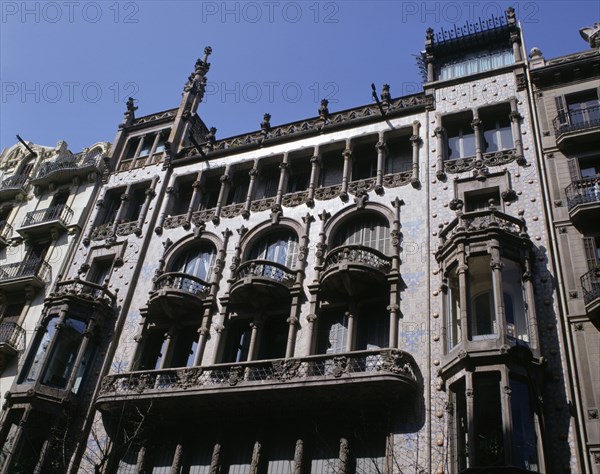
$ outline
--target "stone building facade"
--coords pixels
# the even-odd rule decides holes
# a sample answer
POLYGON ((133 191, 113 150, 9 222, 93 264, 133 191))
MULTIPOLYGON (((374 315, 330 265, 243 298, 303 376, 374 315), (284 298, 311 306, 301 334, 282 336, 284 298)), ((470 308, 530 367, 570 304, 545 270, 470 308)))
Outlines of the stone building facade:
POLYGON ((589 49, 565 56, 546 60, 537 47, 532 50, 530 63, 532 91, 537 112, 540 159, 544 173, 544 186, 557 273, 565 345, 563 349, 568 371, 568 387, 572 397, 574 415, 578 421, 578 434, 583 450, 582 469, 588 472, 600 472, 600 204, 600 23, 594 27, 581 29, 582 36, 589 42, 589 49))
POLYGON ((109 169, 75 250, 54 290, 49 294, 33 338, 4 407, 0 441, 11 447, 1 472, 298 473, 586 472, 577 418, 571 416, 568 366, 548 230, 527 59, 513 9, 503 16, 438 34, 428 29, 422 61, 424 92, 395 98, 386 84, 374 104, 333 112, 323 100, 316 117, 277 126, 266 113, 258 131, 219 140, 198 116, 209 69, 210 47, 187 80, 179 107, 139 118, 131 99, 110 152, 109 169), (58 372, 57 359, 74 361, 61 367, 64 383, 48 396, 49 375, 58 372), (54 410, 32 409, 40 401, 54 410))
MULTIPOLYGON (((24 420, 47 410, 45 398, 53 399, 54 388, 64 383, 56 371, 52 377, 48 374, 46 380, 48 389, 40 387, 39 397, 27 394, 15 395, 14 399, 8 398, 14 393, 9 391, 23 367, 25 352, 31 345, 36 327, 45 311, 44 302, 51 290, 68 287, 70 283, 63 278, 89 215, 89 210, 101 185, 102 178, 107 170, 105 160, 110 144, 98 143, 75 154, 70 152, 65 141, 58 142, 57 147, 47 147, 21 141, 13 146, 3 150, 0 159, 0 387, 3 397, 10 401, 13 415, 18 412, 24 420)), ((4 434, 0 464, 4 464, 11 453, 9 446, 15 432, 10 430, 4 434)))

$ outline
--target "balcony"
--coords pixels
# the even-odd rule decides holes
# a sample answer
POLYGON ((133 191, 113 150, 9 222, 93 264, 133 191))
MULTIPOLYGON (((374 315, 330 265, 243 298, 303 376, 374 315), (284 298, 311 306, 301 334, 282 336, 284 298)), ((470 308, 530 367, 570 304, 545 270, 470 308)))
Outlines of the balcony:
POLYGON ((565 188, 568 209, 570 218, 573 222, 580 230, 592 226, 600 220, 600 176, 596 176, 575 181, 565 188))
POLYGON ((230 291, 230 302, 234 304, 238 303, 248 305, 255 307, 263 307, 277 301, 287 301, 290 297, 290 290, 296 280, 296 273, 285 266, 279 263, 266 260, 251 260, 241 264, 236 271, 230 291))
POLYGON ((15 356, 16 354, 24 349, 24 340, 25 332, 23 328, 14 322, 0 322, 0 372, 2 371, 9 359, 15 356))
POLYGON ((197 410, 213 411, 217 408, 254 407, 272 408, 276 405, 300 407, 300 405, 319 406, 324 403, 356 402, 397 402, 404 396, 415 393, 418 383, 416 362, 408 353, 394 349, 379 349, 335 354, 317 355, 299 358, 267 360, 239 363, 220 364, 202 367, 191 367, 133 372, 109 375, 104 378, 96 405, 103 411, 117 410, 132 401, 151 402, 156 409, 197 410))
POLYGON ((27 179, 28 177, 24 175, 16 175, 5 179, 0 182, 0 201, 9 201, 19 194, 26 194, 27 179))
POLYGON ((104 166, 104 153, 97 150, 93 152, 80 153, 59 158, 52 161, 47 161, 43 162, 31 180, 31 184, 37 186, 45 186, 51 183, 63 183, 71 181, 74 178, 87 178, 91 172, 102 173, 104 166))
POLYGON ((38 210, 27 213, 21 225, 16 231, 24 237, 28 237, 41 234, 47 234, 54 230, 61 232, 66 231, 69 223, 73 215, 73 211, 65 204, 44 209, 38 210))
POLYGON ((23 261, 0 266, 0 290, 7 291, 12 291, 23 290, 28 284, 35 288, 41 288, 51 281, 51 268, 49 264, 43 260, 39 259, 30 259, 23 261))
POLYGON ((583 291, 583 297, 587 312, 590 319, 600 322, 600 266, 584 274, 580 279, 583 291))
POLYGON ((0 220, 0 245, 7 245, 13 230, 12 226, 5 220, 0 220))
POLYGON ((555 132, 557 146, 562 149, 568 150, 580 146, 592 146, 600 140, 600 106, 594 106, 583 109, 570 111, 559 114, 553 121, 555 132))
POLYGON ((326 255, 321 276, 321 288, 326 293, 338 293, 350 296, 365 294, 373 292, 373 288, 385 288, 387 284, 387 276, 391 268, 391 258, 372 248, 356 245, 348 245, 335 248, 326 255))
POLYGON ((191 314, 196 318, 210 294, 211 284, 195 276, 183 273, 171 272, 162 274, 156 279, 153 290, 150 294, 147 309, 149 316, 160 316, 165 315, 170 318, 175 320, 179 319, 186 314, 191 314))
POLYGON ((468 240, 471 245, 478 243, 485 247, 489 239, 493 237, 499 239, 505 244, 521 245, 530 243, 524 219, 517 218, 497 210, 493 205, 487 209, 464 213, 458 212, 456 218, 451 222, 439 233, 440 243, 438 250, 438 260, 454 249, 457 242, 468 240))

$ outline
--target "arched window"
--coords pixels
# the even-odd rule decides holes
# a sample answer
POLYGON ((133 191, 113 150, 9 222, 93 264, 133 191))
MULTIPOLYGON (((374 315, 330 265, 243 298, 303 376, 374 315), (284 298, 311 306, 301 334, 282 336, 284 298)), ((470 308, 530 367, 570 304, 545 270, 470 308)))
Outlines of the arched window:
POLYGON ((193 247, 189 249, 176 258, 171 267, 170 271, 175 272, 184 273, 198 278, 207 282, 210 280, 216 255, 216 248, 210 244, 201 244, 203 245, 193 247))
POLYGON ((334 247, 349 245, 358 245, 372 248, 385 254, 389 254, 390 236, 389 225, 386 219, 379 215, 372 214, 365 216, 361 216, 351 220, 343 225, 336 233, 332 243, 334 247))
POLYGON ((290 230, 281 230, 269 234, 258 241, 250 250, 247 260, 266 260, 284 265, 288 268, 293 268, 296 262, 298 247, 298 240, 296 235, 290 230))

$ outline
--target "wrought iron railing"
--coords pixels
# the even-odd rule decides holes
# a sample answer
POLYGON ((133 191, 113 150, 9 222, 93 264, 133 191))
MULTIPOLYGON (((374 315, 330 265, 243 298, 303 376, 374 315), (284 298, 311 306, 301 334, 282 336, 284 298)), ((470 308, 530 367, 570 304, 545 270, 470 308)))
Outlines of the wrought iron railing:
POLYGON ((35 259, 30 259, 20 262, 13 263, 0 266, 0 282, 21 278, 32 277, 36 277, 40 279, 45 283, 49 283, 51 279, 51 266, 46 262, 37 258, 35 259))
POLYGON ((59 158, 52 161, 43 162, 38 169, 33 178, 34 180, 48 177, 54 173, 66 170, 86 169, 95 168, 99 170, 103 159, 105 155, 101 150, 95 150, 92 152, 84 152, 59 158))
POLYGON ((241 264, 236 271, 234 279, 236 281, 242 280, 243 278, 252 276, 266 278, 290 287, 295 281, 295 273, 284 265, 279 263, 266 260, 251 260, 241 264))
POLYGON ((0 223, 0 240, 7 240, 12 233, 13 229, 11 225, 5 220, 1 220, 0 223))
POLYGON ((205 296, 210 290, 210 284, 203 280, 195 276, 183 273, 175 272, 161 274, 156 280, 154 287, 155 291, 163 289, 172 289, 177 290, 197 296, 205 296))
POLYGON ((352 263, 364 265, 381 271, 385 273, 389 272, 391 265, 391 258, 379 251, 373 248, 357 245, 339 246, 332 250, 326 255, 324 265, 325 270, 342 263, 352 263))
POLYGON ((202 390, 210 390, 238 386, 246 387, 270 382, 279 383, 297 383, 321 380, 351 380, 355 382, 357 377, 382 375, 395 376, 415 388, 417 384, 415 360, 408 353, 395 349, 378 349, 372 350, 310 356, 302 358, 281 359, 222 364, 200 367, 190 367, 132 372, 104 376, 99 396, 99 402, 104 397, 116 396, 123 397, 157 393, 202 390))
POLYGON ((73 215, 73 212, 70 207, 65 204, 54 206, 46 209, 38 210, 27 213, 21 227, 30 226, 53 221, 59 221, 66 225, 69 223, 73 215))
POLYGON ((0 345, 4 345, 8 346, 15 351, 19 351, 23 350, 25 332, 23 328, 14 322, 0 322, 0 345))
POLYGON ((0 191, 4 190, 13 189, 23 189, 28 178, 28 175, 15 175, 10 177, 9 177, 0 182, 0 191))
POLYGON ((472 232, 494 228, 502 230, 512 234, 519 235, 526 232, 525 222, 520 219, 502 212, 494 208, 488 208, 490 209, 461 213, 441 231, 439 235, 442 243, 451 238, 456 234, 460 232, 472 232))
POLYGON ((107 300, 112 306, 116 301, 116 296, 103 285, 98 284, 77 278, 74 279, 61 281, 56 283, 55 289, 52 295, 54 296, 73 295, 87 299, 98 300, 107 300))
POLYGON ((553 124, 555 129, 555 134, 557 137, 564 133, 576 131, 581 131, 596 127, 600 127, 600 105, 582 109, 559 113, 553 120, 553 124))
POLYGON ((570 210, 576 206, 582 204, 597 202, 600 202, 600 176, 584 178, 583 179, 575 181, 565 188, 568 209, 570 210))
POLYGON ((600 298, 600 267, 595 268, 582 275, 580 279, 583 291, 583 296, 585 304, 589 304, 594 300, 600 298))

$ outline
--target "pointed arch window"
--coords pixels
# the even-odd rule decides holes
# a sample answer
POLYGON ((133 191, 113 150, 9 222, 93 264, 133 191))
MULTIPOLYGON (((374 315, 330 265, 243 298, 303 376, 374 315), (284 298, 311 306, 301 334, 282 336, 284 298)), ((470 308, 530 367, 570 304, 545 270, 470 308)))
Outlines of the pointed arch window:
POLYGON ((298 238, 292 231, 286 230, 281 230, 270 234, 259 240, 251 249, 248 256, 248 260, 266 260, 284 265, 288 268, 293 268, 297 259, 298 247, 298 238))
POLYGON ((209 281, 211 277, 216 255, 216 251, 215 247, 209 244, 203 244, 199 246, 192 247, 176 258, 171 267, 172 272, 184 273, 198 278, 204 281, 209 281))
POLYGON ((345 224, 337 231, 333 240, 334 247, 350 245, 357 245, 372 248, 385 254, 389 254, 390 240, 390 232, 389 225, 386 219, 381 216, 374 215, 362 216, 352 220, 345 224))

